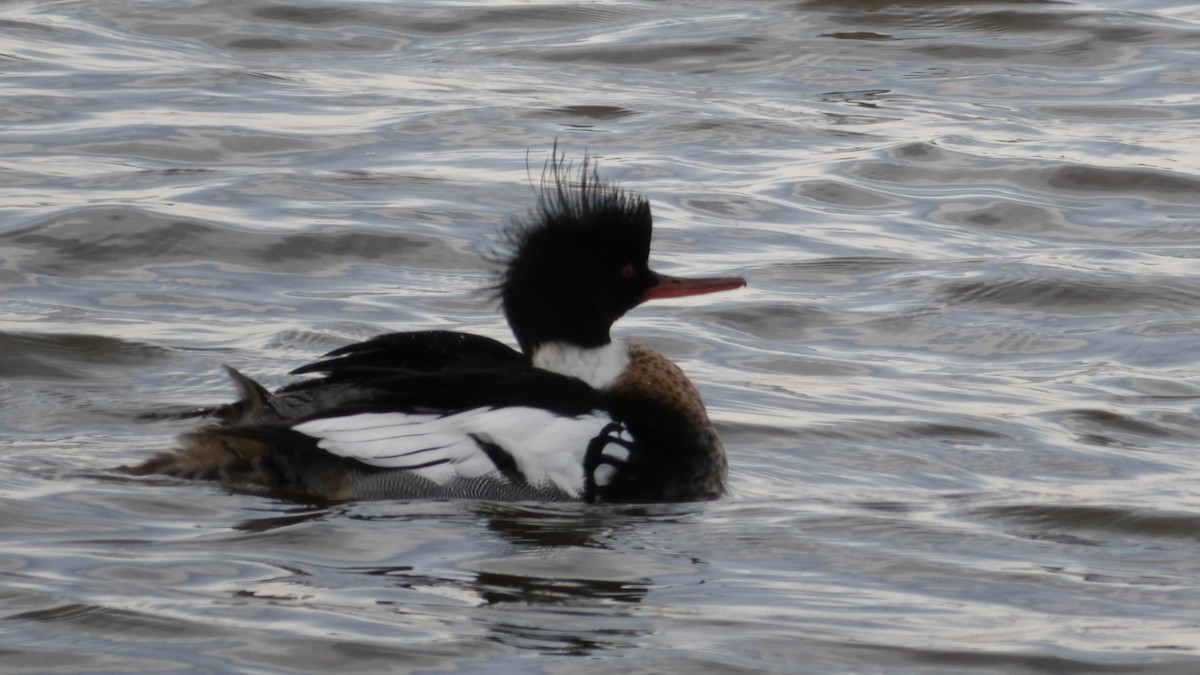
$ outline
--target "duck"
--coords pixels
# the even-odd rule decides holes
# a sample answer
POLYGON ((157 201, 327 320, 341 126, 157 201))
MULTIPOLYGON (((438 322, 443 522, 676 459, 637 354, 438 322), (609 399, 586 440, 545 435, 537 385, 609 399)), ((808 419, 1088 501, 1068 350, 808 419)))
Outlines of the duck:
POLYGON ((648 267, 653 224, 649 200, 601 178, 592 157, 585 155, 577 169, 556 148, 546 163, 533 208, 501 230, 507 246, 495 291, 518 348, 475 334, 443 330, 388 333, 337 349, 289 374, 310 376, 273 391, 226 365, 239 396, 236 401, 207 411, 214 421, 180 436, 177 448, 121 470, 135 476, 161 475, 327 500, 406 499, 464 499, 606 503, 683 502, 715 499, 726 493, 727 457, 697 389, 678 366, 656 350, 611 336, 612 325, 634 307, 648 301, 733 290, 747 285, 741 276, 686 278, 659 274, 648 267))

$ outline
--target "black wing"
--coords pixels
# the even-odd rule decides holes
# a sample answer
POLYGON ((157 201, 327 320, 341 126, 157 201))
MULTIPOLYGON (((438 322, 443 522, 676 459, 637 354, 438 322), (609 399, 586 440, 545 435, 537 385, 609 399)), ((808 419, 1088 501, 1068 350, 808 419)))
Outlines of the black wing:
POLYGON ((293 374, 320 373, 319 377, 290 384, 270 394, 247 377, 232 373, 242 395, 240 402, 228 407, 232 414, 221 415, 229 425, 267 424, 376 411, 395 411, 448 413, 479 407, 533 406, 568 415, 582 414, 601 405, 599 393, 581 381, 533 367, 524 355, 491 338, 448 331, 426 331, 388 334, 333 350, 320 360, 296 369, 293 374))

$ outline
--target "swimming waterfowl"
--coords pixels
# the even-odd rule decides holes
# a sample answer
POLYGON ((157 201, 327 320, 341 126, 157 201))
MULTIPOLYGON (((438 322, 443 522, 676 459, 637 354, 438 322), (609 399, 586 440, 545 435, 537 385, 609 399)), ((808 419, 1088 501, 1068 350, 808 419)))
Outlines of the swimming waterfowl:
POLYGON ((657 502, 713 499, 724 493, 728 462, 696 388, 675 364, 648 347, 611 338, 612 323, 643 301, 736 289, 746 284, 741 277, 687 279, 658 274, 647 266, 653 222, 648 200, 601 180, 586 156, 576 172, 557 152, 548 162, 535 210, 515 220, 506 233, 511 250, 498 287, 503 310, 520 350, 488 338, 449 330, 391 333, 338 349, 292 373, 319 375, 272 392, 230 368, 240 399, 213 412, 220 422, 181 436, 181 448, 124 470, 135 475, 161 474, 333 499, 412 498, 464 498, 606 502, 657 502))

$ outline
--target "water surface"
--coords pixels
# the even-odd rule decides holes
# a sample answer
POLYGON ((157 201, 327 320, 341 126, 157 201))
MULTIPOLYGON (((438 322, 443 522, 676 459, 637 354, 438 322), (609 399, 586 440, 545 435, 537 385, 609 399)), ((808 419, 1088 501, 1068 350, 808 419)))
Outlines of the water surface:
POLYGON ((1200 11, 1190 2, 885 1, 715 2, 98 2, 8 2, 0 10, 0 663, 5 671, 411 671, 995 672, 1178 673, 1200 669, 1200 421, 1200 262, 1200 11), (712 503, 630 507, 442 502, 293 503, 205 484, 123 477, 109 470, 166 449, 194 421, 146 420, 141 413, 219 404, 232 394, 220 365, 230 364, 275 387, 289 370, 329 349, 393 329, 457 328, 512 341, 488 291, 498 228, 526 207, 554 139, 573 156, 595 155, 605 176, 651 198, 656 221, 654 264, 668 274, 745 274, 747 290, 638 308, 618 329, 671 355, 701 388, 730 453, 732 495, 712 503))

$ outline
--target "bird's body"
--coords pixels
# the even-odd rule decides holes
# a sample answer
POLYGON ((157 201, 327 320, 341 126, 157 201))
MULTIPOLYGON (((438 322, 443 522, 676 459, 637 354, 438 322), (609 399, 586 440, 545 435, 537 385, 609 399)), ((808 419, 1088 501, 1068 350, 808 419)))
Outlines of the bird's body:
POLYGON ((745 284, 740 278, 687 280, 658 275, 647 268, 651 223, 648 202, 598 180, 585 161, 575 182, 560 159, 553 158, 535 216, 516 224, 508 235, 514 248, 500 284, 500 296, 521 352, 485 337, 449 331, 396 332, 344 347, 293 373, 320 375, 271 392, 231 369, 241 399, 214 412, 222 423, 184 435, 180 451, 161 455, 127 471, 136 474, 164 474, 336 499, 401 498, 465 498, 607 502, 676 501, 715 498, 724 491, 726 456, 696 389, 677 366, 650 348, 611 340, 608 328, 626 311, 644 300, 725 290, 745 284))

